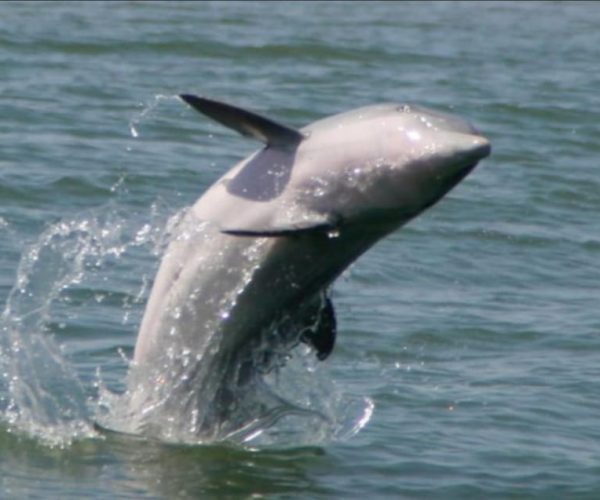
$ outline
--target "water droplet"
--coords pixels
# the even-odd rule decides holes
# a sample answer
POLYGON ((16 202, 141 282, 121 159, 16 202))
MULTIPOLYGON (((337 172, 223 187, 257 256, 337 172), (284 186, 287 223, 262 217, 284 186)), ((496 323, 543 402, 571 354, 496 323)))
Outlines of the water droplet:
POLYGON ((407 137, 412 141, 418 141, 421 139, 421 135, 418 131, 414 130, 410 130, 409 132, 408 130, 407 137))

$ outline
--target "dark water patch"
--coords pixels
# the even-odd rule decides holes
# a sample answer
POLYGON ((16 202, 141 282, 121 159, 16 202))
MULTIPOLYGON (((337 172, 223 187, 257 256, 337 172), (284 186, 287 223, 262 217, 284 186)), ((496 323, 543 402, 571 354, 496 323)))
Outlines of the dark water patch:
POLYGON ((100 199, 104 199, 110 195, 110 189, 99 186, 80 177, 62 177, 51 184, 52 189, 63 193, 67 195, 82 196, 89 198, 97 197, 100 199))

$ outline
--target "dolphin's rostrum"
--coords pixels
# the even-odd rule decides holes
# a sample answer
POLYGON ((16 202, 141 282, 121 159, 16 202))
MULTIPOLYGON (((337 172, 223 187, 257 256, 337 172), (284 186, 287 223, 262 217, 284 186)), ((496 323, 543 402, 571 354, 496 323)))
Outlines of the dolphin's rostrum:
POLYGON ((324 119, 297 130, 251 112, 218 101, 187 94, 179 97, 198 111, 246 136, 260 140, 266 145, 235 166, 204 193, 177 226, 156 277, 139 332, 129 384, 133 414, 138 416, 140 429, 155 429, 174 421, 189 427, 188 431, 207 438, 223 438, 255 417, 239 412, 245 391, 260 374, 271 369, 300 340, 312 346, 320 360, 328 357, 333 350, 336 334, 335 312, 327 290, 340 273, 372 245, 438 201, 490 153, 490 143, 471 125, 456 117, 412 105, 386 104, 364 107, 324 119))

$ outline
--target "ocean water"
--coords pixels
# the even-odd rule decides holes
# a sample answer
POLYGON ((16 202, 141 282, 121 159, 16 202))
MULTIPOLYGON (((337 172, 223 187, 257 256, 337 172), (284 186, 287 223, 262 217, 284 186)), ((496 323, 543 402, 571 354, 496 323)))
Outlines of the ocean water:
POLYGON ((583 2, 294 3, 62 3, 0 3, 0 461, 0 498, 459 498, 600 498, 600 187, 599 4, 583 2), (378 102, 414 102, 469 118, 492 142, 493 154, 439 204, 370 250, 336 283, 333 292, 339 326, 337 345, 329 360, 308 366, 289 366, 298 391, 327 387, 312 398, 327 406, 348 432, 315 437, 308 427, 292 440, 284 432, 272 447, 253 443, 176 444, 94 429, 94 418, 113 403, 110 396, 122 392, 145 302, 169 234, 170 223, 235 161, 255 150, 256 144, 194 113, 174 96, 189 91, 236 103, 298 127, 327 115, 378 102))

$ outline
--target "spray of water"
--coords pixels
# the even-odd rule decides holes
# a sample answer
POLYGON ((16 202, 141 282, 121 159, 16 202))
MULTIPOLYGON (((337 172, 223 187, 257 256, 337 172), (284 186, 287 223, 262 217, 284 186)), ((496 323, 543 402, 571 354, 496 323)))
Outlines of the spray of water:
MULTIPOLYGON (((317 362, 309 347, 298 343, 293 349, 288 343, 251 382, 233 390, 231 402, 236 408, 225 421, 211 427, 211 432, 206 433, 207 409, 214 398, 215 381, 223 376, 210 369, 209 354, 219 352, 218 334, 207 346, 199 361, 197 353, 179 353, 196 362, 181 365, 188 369, 149 374, 130 366, 130 381, 124 393, 111 390, 104 383, 99 366, 97 379, 91 383, 83 381, 78 367, 55 340, 50 325, 67 322, 81 312, 72 312, 68 294, 79 287, 93 288, 98 279, 105 282, 110 279, 115 267, 125 265, 135 251, 158 257, 165 250, 168 239, 185 235, 185 209, 168 219, 166 209, 157 204, 143 214, 132 214, 117 202, 51 225, 22 252, 15 281, 0 320, 0 417, 12 430, 32 435, 51 445, 65 446, 77 439, 97 436, 96 424, 124 432, 150 434, 162 440, 191 443, 226 441, 252 447, 322 444, 332 440, 346 439, 355 434, 368 422, 374 406, 368 398, 348 396, 317 362), (143 380, 155 380, 162 375, 163 384, 150 386, 143 380), (131 404, 137 399, 143 399, 144 404, 131 404)), ((126 324, 133 307, 141 309, 154 271, 150 270, 129 291, 119 313, 126 324)), ((158 97, 131 121, 132 136, 139 137, 141 122, 167 97, 158 97)), ((290 339, 281 329, 294 327, 283 322, 265 329, 262 338, 272 351, 274 335, 290 339)), ((251 247, 239 285, 242 289, 251 282, 255 265, 251 247)), ((221 304, 223 321, 239 289, 235 289, 221 304)), ((219 366, 218 370, 239 370, 247 360, 233 359, 229 366, 219 366)), ((258 343, 250 354, 256 361, 264 355, 265 349, 258 343)), ((128 341, 133 345, 137 325, 133 326, 128 341)))
MULTIPOLYGON (((89 284, 134 246, 145 245, 161 236, 155 231, 149 231, 146 223, 129 238, 125 236, 127 221, 114 210, 103 209, 69 220, 64 220, 50 226, 32 244, 28 245, 22 253, 13 288, 9 294, 1 316, 0 357, 0 371, 1 416, 13 429, 31 434, 50 444, 65 445, 74 439, 93 435, 93 405, 89 399, 89 390, 81 381, 76 367, 70 362, 63 349, 55 340, 51 325, 64 325, 68 318, 74 319, 77 314, 72 308, 70 294, 79 287, 89 284)), ((123 303, 123 314, 128 314, 128 304, 123 303)))

